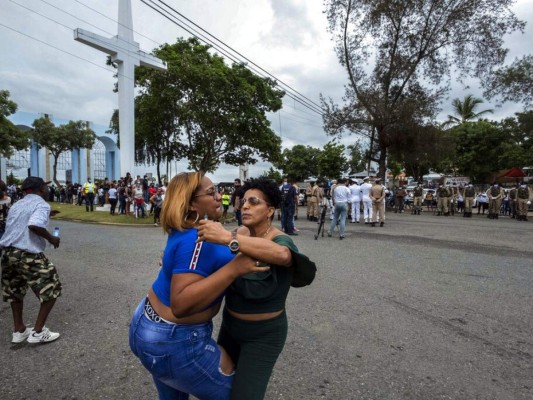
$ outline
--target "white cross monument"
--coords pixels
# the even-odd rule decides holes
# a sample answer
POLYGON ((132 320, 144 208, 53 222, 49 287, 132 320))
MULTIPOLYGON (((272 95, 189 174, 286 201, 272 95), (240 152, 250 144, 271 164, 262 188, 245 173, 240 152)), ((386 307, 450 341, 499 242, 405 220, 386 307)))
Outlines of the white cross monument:
POLYGON ((134 176, 134 135, 135 131, 134 120, 134 67, 141 65, 164 71, 166 67, 163 61, 140 50, 139 43, 134 41, 131 0, 119 0, 118 19, 118 36, 107 38, 79 28, 74 31, 74 39, 110 55, 113 62, 118 64, 119 127, 120 149, 120 171, 121 177, 125 177, 128 171, 134 176))

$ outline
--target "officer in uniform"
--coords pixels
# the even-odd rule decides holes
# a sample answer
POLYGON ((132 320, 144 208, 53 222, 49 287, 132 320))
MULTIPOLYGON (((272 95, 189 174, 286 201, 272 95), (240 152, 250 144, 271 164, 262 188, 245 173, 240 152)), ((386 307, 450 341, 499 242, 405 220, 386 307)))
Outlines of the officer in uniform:
POLYGON ((511 213, 511 218, 515 220, 517 213, 517 202, 518 204, 517 190, 516 186, 513 186, 509 192, 509 202, 511 213))
POLYGON ((360 219, 361 191, 360 186, 356 180, 352 180, 349 187, 351 194, 351 223, 355 223, 355 222, 359 223, 360 219))
POLYGON ((310 201, 312 192, 312 182, 310 182, 306 188, 305 199, 307 206, 307 219, 310 220, 311 212, 311 205, 310 201))
POLYGON ((315 182, 311 182, 312 187, 311 188, 311 193, 308 199, 309 205, 310 206, 309 211, 309 219, 312 221, 318 221, 318 200, 317 196, 318 186, 315 182))
POLYGON ((404 186, 400 186, 396 192, 395 195, 395 213, 403 213, 404 209, 404 200, 407 195, 407 191, 405 190, 404 186))
POLYGON ((526 183, 522 183, 517 190, 518 203, 517 212, 517 221, 528 221, 527 216, 528 210, 529 190, 526 183))
POLYGON ((489 201, 489 206, 488 219, 498 219, 499 214, 500 210, 503 192, 502 190, 495 181, 492 186, 488 189, 486 193, 488 197, 489 201))
POLYGON ((449 216, 448 206, 448 202, 449 192, 446 187, 442 184, 440 184, 438 189, 437 190, 437 214, 438 216, 442 215, 449 216))
POLYGON ((361 186, 361 194, 363 205, 363 216, 366 224, 370 224, 372 217, 372 211, 373 207, 372 205, 372 201, 370 197, 370 193, 372 186, 369 182, 370 177, 365 177, 363 180, 364 183, 361 186))
POLYGON ((448 199, 449 199, 449 210, 452 216, 454 215, 457 206, 458 196, 458 191, 457 184, 453 182, 452 186, 448 186, 448 188, 450 195, 448 199))
POLYGON ((472 216, 472 207, 475 195, 475 191, 472 184, 470 182, 464 189, 463 193, 464 205, 464 210, 463 217, 471 218, 472 216))
POLYGON ((385 218, 385 201, 384 203, 385 195, 385 188, 381 184, 381 178, 376 178, 375 182, 370 191, 370 198, 372 202, 372 227, 375 227, 376 221, 379 213, 380 228, 384 226, 385 218))
POLYGON ((414 188, 413 193, 413 203, 412 214, 416 215, 417 213, 419 216, 422 208, 422 203, 423 189, 420 182, 418 182, 417 186, 414 188))

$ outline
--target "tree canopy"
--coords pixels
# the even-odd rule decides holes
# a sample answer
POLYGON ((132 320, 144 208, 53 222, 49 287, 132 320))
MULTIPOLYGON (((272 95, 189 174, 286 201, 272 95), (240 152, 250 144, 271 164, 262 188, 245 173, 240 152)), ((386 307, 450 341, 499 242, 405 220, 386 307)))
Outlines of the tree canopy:
POLYGON ((15 113, 17 109, 17 104, 9 99, 10 92, 6 90, 0 90, 0 155, 7 158, 13 155, 14 150, 22 150, 29 147, 29 138, 27 133, 17 128, 12 122, 7 119, 8 116, 15 113))
MULTIPOLYGON (((279 110, 282 106, 283 91, 278 89, 275 81, 255 75, 243 64, 227 65, 222 57, 212 53, 209 46, 203 45, 196 39, 179 39, 173 44, 164 44, 153 53, 167 63, 167 71, 158 71, 145 67, 136 68, 136 81, 141 94, 136 98, 136 161, 159 163, 163 158, 188 159, 190 169, 212 172, 223 162, 232 165, 253 164, 260 159, 273 162, 279 160, 281 149, 281 140, 271 128, 265 113, 279 110)), ((116 122, 112 122, 113 130, 117 130, 116 122)))
POLYGON ((533 107, 533 53, 516 59, 511 65, 499 69, 490 77, 484 81, 484 86, 486 90, 484 95, 489 98, 501 96, 504 101, 511 101, 521 103, 527 108, 533 107))
POLYGON ((503 47, 503 35, 523 28, 524 23, 518 20, 512 11, 514 0, 325 0, 326 13, 340 63, 348 71, 348 82, 345 88, 344 104, 339 105, 322 97, 325 114, 324 121, 327 132, 332 135, 338 135, 344 132, 368 135, 370 129, 375 129, 379 148, 379 175, 385 177, 387 150, 397 141, 395 137, 400 131, 409 132, 408 126, 424 125, 433 120, 436 114, 438 102, 449 87, 451 70, 459 72, 459 79, 469 76, 484 78, 503 63, 507 52, 503 47))
POLYGON ((46 147, 50 152, 54 158, 53 169, 53 181, 59 186, 57 178, 57 161, 59 157, 63 152, 77 148, 91 148, 95 141, 95 133, 82 121, 71 121, 58 127, 56 127, 50 119, 46 117, 42 117, 35 120, 32 125, 34 129, 31 133, 33 139, 39 147, 46 147))
POLYGON ((483 110, 478 112, 477 109, 479 105, 483 104, 483 100, 472 95, 466 95, 462 101, 457 98, 452 101, 452 107, 454 111, 457 116, 452 115, 448 115, 448 123, 454 124, 458 124, 478 119, 483 115, 494 112, 490 109, 483 110))

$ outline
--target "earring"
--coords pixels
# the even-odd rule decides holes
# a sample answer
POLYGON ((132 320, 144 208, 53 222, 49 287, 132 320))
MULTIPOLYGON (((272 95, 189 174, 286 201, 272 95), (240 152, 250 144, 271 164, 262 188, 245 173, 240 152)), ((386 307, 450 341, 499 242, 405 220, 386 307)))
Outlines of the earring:
MULTIPOLYGON (((195 213, 196 211, 196 215, 197 214, 195 219, 193 223, 193 225, 197 223, 200 217, 200 216, 198 212, 199 211, 194 210, 195 213)), ((190 218, 189 217, 190 212, 188 212, 186 216, 186 219, 190 218)))

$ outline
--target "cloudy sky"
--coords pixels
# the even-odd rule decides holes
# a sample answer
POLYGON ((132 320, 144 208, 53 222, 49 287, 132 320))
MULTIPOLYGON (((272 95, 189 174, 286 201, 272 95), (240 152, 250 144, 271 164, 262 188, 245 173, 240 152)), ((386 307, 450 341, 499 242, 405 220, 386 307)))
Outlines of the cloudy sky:
MULTIPOLYGON (((114 81, 113 70, 105 66, 106 54, 73 40, 73 30, 79 27, 109 38, 117 33, 118 0, 0 0, 0 90, 9 90, 20 111, 51 114, 55 117, 76 120, 88 120, 107 127, 113 109, 118 108, 118 96, 112 92, 114 81)), ((339 65, 326 26, 322 0, 194 0, 184 1, 166 0, 168 4, 266 70, 318 104, 320 93, 337 100, 341 99, 347 74, 339 65)), ((285 148, 300 144, 322 146, 331 139, 324 133, 320 116, 286 97, 283 110, 271 116, 272 127, 282 137, 285 148)), ((143 50, 149 52, 160 44, 191 35, 138 0, 132 0, 134 35, 143 50)), ((508 62, 529 52, 533 47, 533 0, 517 0, 514 10, 519 18, 528 22, 524 34, 514 34, 506 39, 506 44, 509 49, 508 62)), ((455 86, 443 103, 442 120, 448 115, 451 99, 470 93, 481 96, 477 83, 472 81, 467 88, 455 86)), ((522 109, 520 105, 486 102, 486 108, 495 108, 494 119, 510 116, 522 109)), ((213 176, 216 181, 232 180, 239 173, 236 167, 222 166, 213 176)), ((257 176, 270 165, 259 163, 250 167, 250 175, 257 176)), ((344 138, 344 143, 352 143, 355 137, 344 138)), ((147 168, 141 167, 136 172, 143 173, 147 168)))

